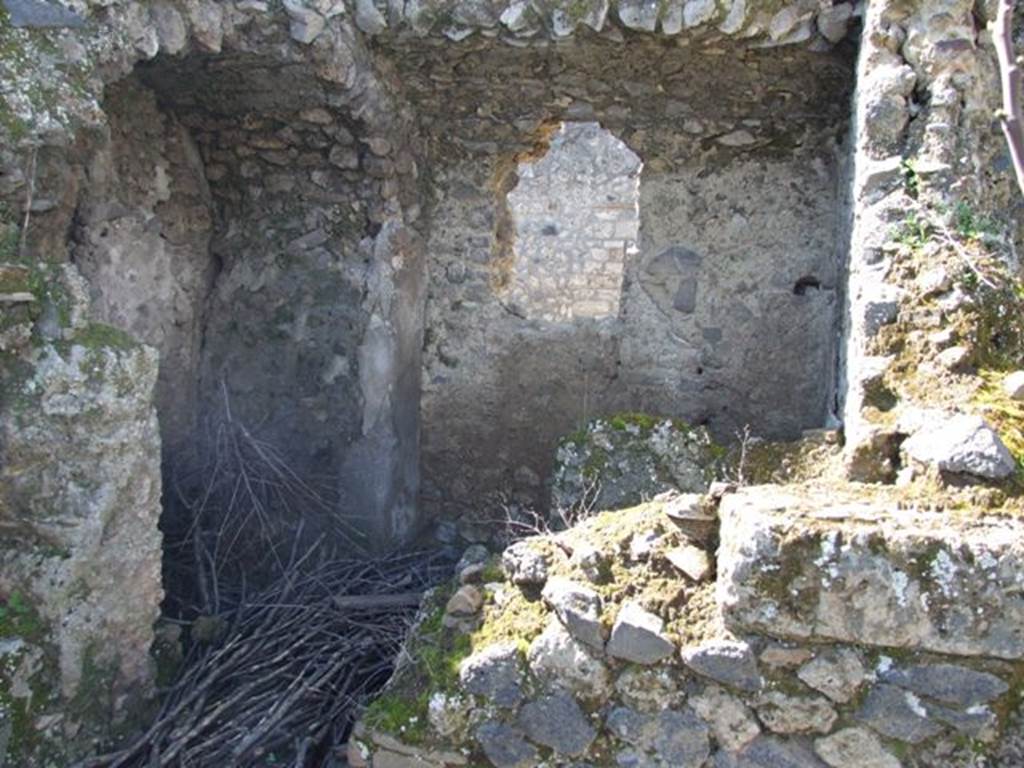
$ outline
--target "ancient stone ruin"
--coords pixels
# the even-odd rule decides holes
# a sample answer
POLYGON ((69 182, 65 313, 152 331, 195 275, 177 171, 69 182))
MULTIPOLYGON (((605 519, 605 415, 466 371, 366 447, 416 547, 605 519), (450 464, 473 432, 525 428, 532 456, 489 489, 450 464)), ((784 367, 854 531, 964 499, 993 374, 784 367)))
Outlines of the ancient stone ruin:
POLYGON ((0 766, 423 766, 950 767, 1024 765, 1024 290, 1019 282, 1024 210, 999 126, 1000 84, 990 28, 996 2, 795 0, 0 0, 0 766), (258 627, 343 638, 350 689, 316 666, 332 653, 297 644, 288 660, 258 627), (279 691, 254 687, 244 660, 261 648, 279 691), (246 682, 207 682, 221 672, 229 656, 246 682), (320 714, 293 721, 284 714, 315 698, 320 714), (268 702, 231 725, 244 697, 268 702))

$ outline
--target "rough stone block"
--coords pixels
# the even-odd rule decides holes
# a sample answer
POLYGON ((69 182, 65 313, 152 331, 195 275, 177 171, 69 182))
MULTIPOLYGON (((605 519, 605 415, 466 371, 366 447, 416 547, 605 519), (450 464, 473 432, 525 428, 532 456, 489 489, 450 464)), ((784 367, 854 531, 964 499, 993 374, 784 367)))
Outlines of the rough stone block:
POLYGON ((747 691, 756 691, 763 685, 752 650, 746 642, 738 641, 714 640, 682 650, 682 661, 696 673, 732 687, 747 691))
POLYGON ((720 510, 722 543, 719 550, 717 595, 727 623, 733 627, 792 639, 849 642, 882 646, 908 647, 951 654, 1019 659, 1024 656, 1024 521, 1003 518, 956 520, 947 515, 904 511, 879 496, 872 500, 786 492, 771 486, 744 489, 723 499, 720 510))
POLYGON ((673 644, 662 633, 663 623, 660 618, 648 612, 635 603, 625 603, 620 610, 612 630, 607 649, 609 655, 642 664, 652 664, 669 656, 674 649, 673 644))
POLYGON ((600 596, 592 590, 567 579, 557 577, 549 580, 545 586, 542 594, 544 601, 552 607, 570 634, 579 641, 599 650, 603 650, 607 631, 601 621, 602 603, 600 596))
POLYGON ((563 755, 580 756, 586 752, 597 735, 573 697, 563 692, 559 692, 530 702, 521 709, 518 720, 520 726, 532 741, 550 748, 563 755))
POLYGON ((460 680, 464 689, 471 693, 485 697, 498 707, 515 707, 522 699, 522 669, 519 656, 519 650, 513 644, 495 644, 487 647, 467 658, 460 666, 460 680))

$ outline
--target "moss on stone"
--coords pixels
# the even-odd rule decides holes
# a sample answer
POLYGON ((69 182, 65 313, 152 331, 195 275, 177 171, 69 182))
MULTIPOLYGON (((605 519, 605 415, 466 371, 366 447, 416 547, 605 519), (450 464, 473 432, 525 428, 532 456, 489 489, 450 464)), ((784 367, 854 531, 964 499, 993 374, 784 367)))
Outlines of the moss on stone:
POLYGON ((1024 483, 1024 403, 1010 399, 1002 387, 1003 372, 994 370, 982 370, 978 372, 983 383, 976 393, 973 402, 996 431, 1017 462, 1017 483, 1024 483))
POLYGON ((367 706, 362 719, 369 728, 400 737, 404 742, 414 745, 424 743, 428 734, 428 708, 430 696, 436 692, 451 693, 457 691, 459 664, 472 652, 472 644, 469 636, 445 628, 443 624, 445 605, 456 587, 453 583, 436 590, 426 599, 421 609, 422 617, 411 633, 406 650, 411 661, 397 672, 386 690, 367 706))
POLYGON ((71 341, 88 349, 94 350, 106 348, 120 350, 130 350, 138 348, 140 344, 129 334, 115 327, 100 323, 91 323, 74 334, 71 341))
POLYGON ((20 592, 11 592, 3 601, 0 611, 0 638, 20 640, 23 644, 20 648, 0 656, 0 720, 6 719, 10 727, 5 753, 0 754, 0 762, 7 759, 9 765, 42 765, 48 760, 59 760, 62 756, 62 740, 49 740, 37 728, 37 720, 54 702, 57 696, 55 682, 59 676, 56 652, 48 642, 47 628, 27 596, 20 592))
POLYGON ((45 626, 34 607, 24 593, 19 591, 14 591, 0 600, 0 637, 17 637, 29 642, 41 642, 45 636, 45 626))

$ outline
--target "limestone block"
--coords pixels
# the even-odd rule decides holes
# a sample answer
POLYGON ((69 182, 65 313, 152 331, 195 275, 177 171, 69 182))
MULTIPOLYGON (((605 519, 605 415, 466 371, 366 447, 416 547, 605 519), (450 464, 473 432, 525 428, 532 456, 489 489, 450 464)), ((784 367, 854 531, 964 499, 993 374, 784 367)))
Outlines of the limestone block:
POLYGON ((717 594, 726 622, 734 628, 765 633, 782 638, 916 648, 945 653, 1018 659, 1024 657, 1024 522, 1011 519, 951 520, 947 515, 909 512, 878 500, 867 502, 851 497, 806 494, 801 497, 773 486, 743 489, 722 499, 717 594))
MULTIPOLYGON (((4 380, 11 397, 0 415, 0 438, 5 450, 0 472, 0 520, 5 532, 0 548, 0 591, 8 612, 33 618, 22 623, 29 646, 20 656, 28 659, 39 644, 52 649, 32 663, 31 689, 49 693, 29 705, 38 727, 57 718, 80 742, 126 719, 140 702, 152 695, 153 664, 149 652, 161 600, 160 467, 160 442, 153 397, 158 361, 156 351, 105 325, 84 325, 58 346, 42 346, 33 364, 4 380), (89 701, 86 709, 69 708, 68 701, 89 701), (10 607, 13 598, 25 609, 10 607)), ((63 754, 75 752, 76 739, 58 733, 56 747, 63 754)), ((51 744, 41 732, 18 736, 20 745, 51 744)), ((21 765, 35 764, 31 755, 15 752, 6 756, 21 765)), ((10 620, 4 627, 21 632, 10 620)))

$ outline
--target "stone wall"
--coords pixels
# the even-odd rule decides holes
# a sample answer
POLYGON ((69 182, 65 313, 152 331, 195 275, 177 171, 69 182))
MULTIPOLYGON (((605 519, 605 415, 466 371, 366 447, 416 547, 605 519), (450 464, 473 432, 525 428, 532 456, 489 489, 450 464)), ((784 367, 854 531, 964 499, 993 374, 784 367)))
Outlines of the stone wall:
POLYGON ((506 549, 498 564, 467 550, 458 581, 427 600, 421 623, 409 640, 410 659, 366 713, 349 748, 351 766, 487 766, 518 768, 540 765, 672 766, 676 768, 861 768, 1015 766, 1022 760, 1020 675, 1024 669, 1021 585, 1022 522, 994 517, 957 521, 939 513, 905 513, 896 508, 892 494, 878 489, 816 495, 799 489, 758 486, 721 494, 717 555, 694 523, 716 517, 714 498, 685 494, 593 517, 561 534, 532 537, 506 549))
MULTIPOLYGON (((430 288, 423 405, 425 497, 428 510, 471 508, 498 492, 543 506, 556 440, 594 417, 628 409, 667 414, 708 425, 719 439, 730 439, 748 423, 756 433, 791 437, 829 422, 833 411, 844 231, 842 152, 851 62, 849 51, 756 53, 721 41, 710 52, 631 39, 627 45, 580 35, 580 39, 533 48, 499 47, 484 40, 439 46, 405 44, 394 52, 409 96, 433 144, 430 167, 434 191, 429 209, 430 288), (640 158, 638 244, 626 250, 621 292, 601 322, 553 325, 532 314, 506 278, 531 269, 536 240, 516 228, 515 208, 529 179, 513 179, 514 168, 565 170, 553 156, 562 147, 550 121, 596 121, 640 158), (723 85, 714 95, 701 86, 713 80, 723 85)), ((573 231, 573 220, 548 210, 540 231, 573 231)), ((548 271, 568 252, 556 236, 540 235, 549 241, 548 271)), ((590 174, 603 173, 592 157, 590 174)))
MULTIPOLYGON (((329 474, 339 518, 357 517, 370 545, 391 546, 434 518, 495 509, 496 496, 543 505, 556 440, 595 415, 624 410, 660 411, 705 424, 721 438, 744 426, 786 437, 843 415, 850 477, 901 482, 909 499, 942 500, 949 510, 1015 509, 1014 457, 980 417, 988 385, 1021 359, 1015 274, 1022 220, 994 120, 995 73, 984 23, 992 5, 943 0, 906 4, 710 2, 387 2, 383 0, 75 1, 68 6, 4 0, 0 23, 0 208, 2 431, 3 606, 19 617, 2 710, 29 722, 34 745, 81 747, 131 707, 127 691, 149 692, 149 625, 159 600, 155 404, 168 445, 208 428, 227 400, 307 472, 329 474), (603 146, 628 159, 614 196, 633 195, 633 155, 640 161, 638 224, 623 212, 623 243, 592 306, 530 282, 529 254, 544 254, 542 274, 566 274, 575 248, 550 247, 529 172, 557 165, 564 140, 596 122, 603 146), (8 701, 41 657, 55 699, 8 701), (70 718, 71 704, 95 671, 112 707, 70 718), (861 17, 864 27, 856 73, 847 28, 861 17), (429 478, 417 510, 420 467, 429 478)), ((618 611, 624 594, 608 595, 607 629, 666 648, 656 621, 674 622, 680 647, 723 637, 684 633, 677 598, 696 611, 698 629, 720 605, 734 635, 725 646, 668 656, 669 698, 644 700, 660 679, 599 656, 616 674, 615 715, 589 710, 567 755, 596 748, 637 763, 659 750, 677 764, 715 750, 721 765, 848 764, 851 750, 882 765, 952 763, 960 738, 985 740, 1007 721, 1019 681, 1019 638, 997 616, 1019 614, 1019 588, 989 560, 971 525, 943 518, 891 533, 876 517, 897 519, 902 499, 884 498, 867 533, 835 525, 857 545, 838 559, 823 551, 807 565, 786 548, 818 531, 816 522, 752 506, 757 525, 727 503, 722 516, 766 548, 750 550, 723 528, 717 604, 705 577, 669 578, 658 550, 619 530, 629 555, 675 592, 618 611), (826 641, 865 676, 854 697, 839 702, 798 672, 833 653, 826 641), (929 686, 936 668, 1008 689, 966 702, 929 686), (843 591, 863 564, 875 619, 843 591), (748 573, 779 555, 777 578, 744 593, 748 573), (905 637, 892 634, 910 595, 925 599, 905 637), (748 673, 756 656, 757 674, 713 683, 718 660, 748 673), (717 711, 739 712, 740 739, 714 719, 717 711), (780 586, 819 601, 802 605, 771 591, 780 586)), ((485 713, 469 750, 510 749, 520 763, 564 744, 536 728, 578 706, 542 692, 543 665, 521 678, 531 706, 485 713)), ((494 589, 494 606, 537 604, 537 584, 494 589)), ((549 180, 551 195, 596 187, 608 155, 598 152, 578 187, 549 180)), ((1003 524, 977 523, 1011 565, 1020 559, 1003 524)), ((587 662, 561 617, 551 642, 587 662)), ((675 559, 697 574, 707 557, 688 549, 675 559)), ((501 651, 505 671, 523 660, 501 651)), ((561 577, 589 578, 572 563, 561 577)))
POLYGON ((6 368, 0 400, 0 528, 4 536, 0 552, 0 660, 0 755, 22 765, 65 765, 78 754, 136 722, 153 691, 154 666, 150 651, 161 600, 160 441, 154 399, 159 355, 116 328, 89 322, 87 285, 72 265, 2 266, 5 290, 23 294, 20 317, 5 316, 7 339, 22 339, 4 350, 6 368), (34 321, 36 331, 11 332, 34 321))

